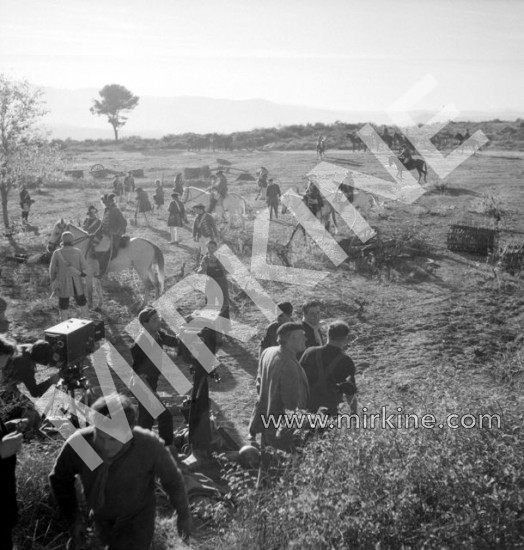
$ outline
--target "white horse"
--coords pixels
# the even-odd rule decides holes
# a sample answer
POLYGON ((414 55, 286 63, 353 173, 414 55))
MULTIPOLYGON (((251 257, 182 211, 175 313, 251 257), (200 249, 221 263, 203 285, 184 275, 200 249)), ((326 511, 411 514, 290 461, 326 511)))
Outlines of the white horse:
MULTIPOLYGON (((241 195, 234 193, 228 193, 224 199, 219 199, 215 207, 213 214, 229 223, 229 221, 226 217, 226 212, 229 216, 230 220, 239 219, 244 230, 245 228, 245 218, 247 210, 247 204, 245 200, 241 195)), ((200 203, 207 205, 211 196, 211 192, 190 186, 185 186, 181 199, 186 208, 191 208, 200 203)))
MULTIPOLYGON (((322 208, 317 212, 316 217, 323 225, 329 231, 332 223, 334 228, 334 232, 338 234, 338 228, 336 220, 336 211, 332 205, 328 200, 324 199, 322 208)), ((370 209, 379 205, 373 196, 355 189, 351 203, 356 208, 366 214, 368 214, 370 209)), ((283 215, 291 205, 296 210, 300 203, 304 201, 304 196, 293 190, 283 194, 281 198, 282 211, 283 215)), ((342 191, 337 191, 333 198, 333 203, 342 202, 342 191)))
MULTIPOLYGON (((148 286, 152 285, 158 298, 164 291, 164 259, 163 254, 159 247, 144 238, 131 238, 126 248, 120 248, 116 256, 110 260, 106 273, 116 273, 126 269, 134 268, 141 280, 147 293, 148 286)), ((86 279, 87 295, 90 305, 93 306, 93 289, 99 300, 102 299, 100 280, 93 276, 97 268, 97 261, 87 253, 90 246, 91 239, 87 232, 71 223, 67 223, 62 218, 54 226, 48 243, 47 250, 52 253, 57 247, 64 231, 70 231, 73 235, 73 245, 84 253, 89 269, 86 279)), ((94 251, 108 251, 110 246, 109 237, 105 236, 94 251)))

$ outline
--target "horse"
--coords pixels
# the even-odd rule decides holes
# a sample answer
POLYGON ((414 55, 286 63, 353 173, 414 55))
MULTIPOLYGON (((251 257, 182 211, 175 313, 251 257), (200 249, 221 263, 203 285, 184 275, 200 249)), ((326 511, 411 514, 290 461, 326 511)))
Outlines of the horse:
POLYGON ((395 165, 397 169, 396 177, 402 180, 402 170, 417 170, 419 177, 418 181, 419 183, 423 174, 424 176, 424 182, 426 182, 427 170, 427 166, 425 161, 421 159, 415 159, 411 158, 405 161, 400 160, 397 156, 393 155, 388 157, 390 167, 395 165))
POLYGON ((352 145, 352 150, 353 152, 363 150, 367 149, 365 144, 360 137, 356 134, 349 133, 345 136, 351 141, 352 145))
MULTIPOLYGON (((327 231, 329 231, 332 223, 334 228, 334 232, 338 234, 338 227, 336 219, 336 211, 330 202, 324 199, 322 208, 316 214, 317 218, 327 231)), ((354 189, 353 192, 353 198, 350 202, 355 207, 365 213, 372 207, 378 204, 372 196, 354 189)), ((296 191, 292 190, 291 192, 283 194, 281 198, 281 210, 282 214, 286 213, 288 209, 292 204, 296 210, 301 202, 305 202, 305 195, 301 195, 296 191)), ((341 202, 341 194, 347 195, 339 188, 333 198, 333 202, 341 202)))
MULTIPOLYGON (((214 214, 218 217, 228 221, 225 216, 226 212, 230 215, 230 219, 239 218, 243 229, 245 229, 245 218, 247 210, 247 204, 245 200, 241 195, 234 193, 228 193, 225 198, 219 200, 214 209, 214 214)), ((190 186, 185 186, 181 199, 186 208, 191 208, 204 201, 209 204, 211 192, 190 186)))
POLYGON ((321 137, 317 142, 316 149, 317 157, 317 161, 318 159, 322 160, 324 158, 326 146, 325 148, 325 137, 321 137))
MULTIPOLYGON (((119 249, 116 257, 110 260, 106 273, 115 273, 132 268, 138 273, 146 291, 150 284, 155 288, 157 299, 164 291, 164 259, 163 254, 159 247, 144 238, 130 238, 128 246, 119 249)), ((100 280, 92 275, 96 272, 97 261, 87 254, 92 239, 87 232, 73 224, 65 222, 62 217, 53 227, 47 247, 48 252, 52 252, 56 249, 64 231, 70 231, 73 235, 73 245, 81 250, 86 259, 88 266, 86 281, 87 297, 91 307, 93 303, 93 289, 100 300, 102 296, 100 280)), ((102 250, 108 246, 109 238, 106 235, 98 245, 102 250)))
POLYGON ((469 145, 471 148, 474 155, 480 150, 480 144, 475 139, 470 136, 469 130, 466 130, 465 134, 463 135, 459 132, 453 137, 458 143, 462 152, 464 152, 464 146, 469 139, 469 145))

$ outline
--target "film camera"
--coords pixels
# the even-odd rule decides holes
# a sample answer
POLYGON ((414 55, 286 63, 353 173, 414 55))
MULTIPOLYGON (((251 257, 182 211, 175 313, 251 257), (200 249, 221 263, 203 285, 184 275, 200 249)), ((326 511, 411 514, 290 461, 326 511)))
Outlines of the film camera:
POLYGON ((81 363, 86 357, 96 351, 98 342, 105 337, 104 325, 103 321, 99 321, 75 319, 69 319, 44 331, 45 339, 51 346, 53 350, 53 360, 54 366, 59 368, 63 384, 68 391, 86 387, 87 381, 83 374, 81 363))

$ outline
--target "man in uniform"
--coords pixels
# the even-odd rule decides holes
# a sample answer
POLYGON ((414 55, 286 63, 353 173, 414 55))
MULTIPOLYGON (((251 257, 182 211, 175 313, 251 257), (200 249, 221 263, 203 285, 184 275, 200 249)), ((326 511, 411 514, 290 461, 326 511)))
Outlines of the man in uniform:
POLYGON ((127 221, 120 210, 115 203, 115 195, 113 193, 104 195, 102 201, 106 207, 104 213, 104 215, 101 226, 95 235, 94 244, 98 244, 101 240, 103 236, 107 236, 111 239, 111 244, 108 251, 100 252, 95 252, 94 254, 99 264, 99 278, 104 275, 110 260, 117 255, 121 237, 125 233, 127 226, 127 221))
POLYGON ((228 191, 228 187, 227 180, 222 170, 219 170, 216 175, 216 179, 218 182, 214 183, 210 188, 211 194, 210 201, 208 209, 208 213, 212 213, 219 199, 223 200, 226 196, 228 191))

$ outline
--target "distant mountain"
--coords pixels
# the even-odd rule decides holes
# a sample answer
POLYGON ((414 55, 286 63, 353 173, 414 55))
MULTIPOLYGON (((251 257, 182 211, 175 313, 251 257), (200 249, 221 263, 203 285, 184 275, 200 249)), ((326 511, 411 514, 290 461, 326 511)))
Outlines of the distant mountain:
MULTIPOLYGON (((168 134, 178 134, 187 132, 202 133, 226 133, 271 127, 321 122, 328 124, 337 121, 355 123, 371 121, 377 124, 392 124, 386 113, 370 111, 342 111, 276 103, 262 99, 242 100, 219 99, 200 97, 156 97, 142 96, 136 109, 131 112, 127 123, 120 131, 121 137, 136 135, 146 138, 158 138, 168 134)), ((51 88, 43 88, 49 111, 44 120, 45 125, 56 139, 112 139, 113 132, 105 117, 93 116, 89 110, 95 98, 99 97, 97 89, 66 90, 51 88)), ((496 113, 466 112, 456 119, 478 121, 504 117, 506 120, 524 116, 516 112, 496 113)), ((428 111, 412 112, 416 122, 425 121, 432 115, 428 111)))

